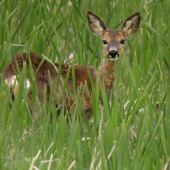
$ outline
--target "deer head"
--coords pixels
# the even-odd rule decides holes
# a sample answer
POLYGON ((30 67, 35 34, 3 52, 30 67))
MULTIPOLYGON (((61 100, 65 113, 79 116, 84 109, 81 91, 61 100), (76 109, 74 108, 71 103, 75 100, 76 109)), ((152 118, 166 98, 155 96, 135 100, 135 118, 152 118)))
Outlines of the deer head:
POLYGON ((87 14, 87 16, 90 28, 93 33, 101 37, 103 44, 103 56, 105 57, 109 57, 110 61, 114 61, 119 59, 120 53, 123 48, 127 37, 135 33, 138 29, 140 22, 141 17, 140 16, 140 12, 137 12, 125 20, 120 30, 112 30, 108 29, 103 21, 96 15, 90 11, 88 11, 87 14))

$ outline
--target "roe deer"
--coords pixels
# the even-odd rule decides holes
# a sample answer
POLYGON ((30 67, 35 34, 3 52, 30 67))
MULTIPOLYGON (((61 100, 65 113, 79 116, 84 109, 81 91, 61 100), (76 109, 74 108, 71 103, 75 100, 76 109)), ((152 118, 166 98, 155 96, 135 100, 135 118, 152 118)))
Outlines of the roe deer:
MULTIPOLYGON (((108 29, 103 21, 96 15, 90 11, 88 11, 87 16, 90 28, 93 33, 101 37, 103 44, 103 58, 102 63, 100 69, 100 81, 104 83, 105 89, 107 94, 112 87, 114 80, 114 72, 113 67, 114 69, 115 60, 119 60, 120 53, 124 46, 126 38, 131 35, 135 33, 138 29, 140 22, 140 12, 137 12, 125 20, 120 30, 112 30, 108 29)), ((53 95, 56 107, 60 106, 63 100, 61 92, 56 93, 57 75, 58 74, 56 70, 50 62, 44 61, 35 76, 38 89, 38 95, 41 105, 43 105, 44 99, 44 89, 46 86, 47 103, 50 93, 50 83, 49 79, 48 72, 49 71, 51 78, 52 83, 53 81, 53 95), (55 101, 57 94, 60 99, 55 101)), ((24 60, 29 68, 29 60, 28 56, 30 56, 31 61, 34 72, 35 73, 40 64, 42 59, 34 53, 30 53, 29 55, 25 54, 20 54, 16 55, 10 64, 5 67, 3 74, 4 79, 6 84, 11 87, 15 85, 18 86, 17 82, 14 69, 17 70, 16 61, 21 72, 23 68, 23 62, 24 60)), ((96 83, 97 75, 97 70, 95 67, 87 66, 82 66, 74 65, 75 75, 75 85, 77 89, 81 85, 82 89, 87 83, 88 91, 91 92, 91 85, 89 75, 89 70, 95 84, 96 83)), ((93 112, 90 94, 85 90, 82 108, 88 118, 90 118, 93 112)), ((67 86, 73 94, 73 87, 72 68, 65 64, 61 66, 61 76, 64 82, 69 68, 70 68, 70 73, 68 82, 67 86)), ((71 95, 65 95, 64 98, 65 103, 64 104, 65 109, 69 110, 73 104, 74 100, 71 95)), ((29 92, 28 97, 30 104, 31 102, 31 89, 30 84, 28 76, 26 82, 29 88, 29 92)), ((60 79, 59 85, 62 91, 63 87, 63 84, 60 79)), ((13 96, 15 97, 18 87, 14 88, 14 92, 13 96)), ((36 110, 35 115, 35 119, 38 119, 38 113, 36 110)), ((56 67, 59 68, 59 64, 55 64, 56 67)))

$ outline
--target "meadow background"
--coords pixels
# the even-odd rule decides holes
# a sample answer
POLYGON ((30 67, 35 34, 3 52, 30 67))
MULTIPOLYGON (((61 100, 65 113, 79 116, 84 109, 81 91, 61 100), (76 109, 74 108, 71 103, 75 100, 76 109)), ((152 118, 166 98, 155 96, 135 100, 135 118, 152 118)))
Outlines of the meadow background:
MULTIPOLYGON (((170 45, 170 5, 169 0, 123 0, 117 1, 103 0, 52 0, 48 1, 44 0, 34 0, 30 1, 26 0, 2 0, 0 3, 0 169, 76 169, 100 169, 121 170, 126 169, 130 170, 145 169, 163 170, 170 169, 170 77, 169 73, 170 69, 170 59, 169 55, 170 45), (44 118, 40 117, 37 123, 34 119, 27 104, 27 91, 23 85, 25 77, 22 72, 19 81, 20 87, 14 103, 11 97, 10 90, 5 84, 2 75, 3 69, 12 59, 15 54, 26 52, 36 52, 40 57, 47 56, 53 63, 58 58, 58 63, 63 63, 68 58, 70 54, 74 55, 75 63, 79 65, 90 65, 99 67, 102 59, 102 44, 100 38, 92 34, 89 29, 86 14, 88 10, 91 10, 103 19, 108 27, 112 29, 120 29, 125 19, 137 11, 141 12, 141 23, 138 32, 127 40, 125 49, 121 57, 117 68, 115 72, 116 78, 113 89, 107 96, 103 88, 101 98, 103 105, 103 109, 98 98, 99 94, 98 84, 93 89, 93 121, 80 121, 84 116, 80 110, 81 104, 75 98, 77 110, 75 112, 79 114, 80 118, 78 121, 74 116, 70 121, 70 129, 67 128, 67 116, 64 116, 63 108, 58 122, 55 117, 56 109, 51 96, 49 104, 45 104, 43 108, 39 108, 39 114, 44 113, 44 118), (50 124, 50 113, 52 113, 53 120, 50 124), (12 106, 10 115, 8 115, 9 111, 9 105, 12 106)), ((36 91, 36 86, 34 86, 34 98, 37 105, 39 104, 36 91)), ((75 96, 80 94, 78 89, 75 96)), ((66 114, 73 114, 71 110, 66 114)))

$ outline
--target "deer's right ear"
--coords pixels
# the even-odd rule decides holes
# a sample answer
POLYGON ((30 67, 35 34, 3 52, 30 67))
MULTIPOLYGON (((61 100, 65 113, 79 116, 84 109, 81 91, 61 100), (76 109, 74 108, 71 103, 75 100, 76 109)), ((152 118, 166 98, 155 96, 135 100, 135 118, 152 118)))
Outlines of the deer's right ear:
POLYGON ((104 22, 96 15, 90 11, 88 11, 87 14, 87 16, 90 28, 93 33, 99 36, 102 36, 103 31, 107 29, 107 28, 104 22))
POLYGON ((123 30, 125 34, 127 37, 135 33, 136 33, 137 29, 138 30, 140 22, 141 16, 140 17, 140 12, 137 12, 125 20, 124 24, 122 25, 121 30, 123 30))

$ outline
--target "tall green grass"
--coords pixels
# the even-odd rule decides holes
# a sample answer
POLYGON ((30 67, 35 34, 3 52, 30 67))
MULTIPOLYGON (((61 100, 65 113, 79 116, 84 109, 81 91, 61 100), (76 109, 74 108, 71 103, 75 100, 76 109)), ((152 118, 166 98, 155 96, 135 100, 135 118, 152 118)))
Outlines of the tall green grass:
MULTIPOLYGON (((169 169, 170 160, 170 137, 169 133, 170 129, 170 78, 169 74, 170 64, 169 51, 170 47, 169 40, 170 31, 169 12, 170 6, 168 0, 145 0, 137 1, 133 0, 125 1, 100 1, 102 0, 86 1, 67 0, 61 1, 50 1, 2 0, 0 3, 0 169, 94 169, 116 169, 120 170, 125 169, 159 169, 169 169), (140 11, 142 17, 140 28, 136 34, 127 40, 125 49, 122 54, 115 72, 116 77, 113 90, 107 95, 103 87, 99 101, 99 82, 93 88, 92 102, 93 104, 93 122, 87 120, 81 110, 81 105, 78 101, 81 89, 75 89, 75 113, 71 110, 67 112, 65 117, 64 109, 61 106, 61 115, 57 119, 55 114, 57 110, 51 92, 49 103, 45 103, 41 108, 37 95, 36 86, 33 70, 28 68, 24 64, 24 68, 18 79, 19 83, 19 89, 15 101, 12 100, 10 89, 5 84, 2 75, 3 69, 12 59, 15 54, 26 52, 35 52, 42 57, 47 56, 53 63, 57 57, 60 64, 73 52, 75 59, 75 63, 79 65, 90 65, 99 67, 102 59, 102 46, 100 38, 93 35, 89 29, 86 17, 87 10, 91 10, 103 19, 108 27, 114 29, 119 29, 125 19, 136 11, 140 11), (30 78, 33 89, 33 98, 34 102, 31 113, 27 100, 28 92, 24 87, 26 70, 30 78), (38 108, 39 118, 38 122, 35 121, 32 113, 36 107, 38 108), (67 127, 67 115, 69 118, 70 128, 67 127), (101 102, 104 104, 102 109, 101 102), (53 119, 51 124, 51 115, 53 119)), ((65 93, 69 93, 65 83, 65 93)))

